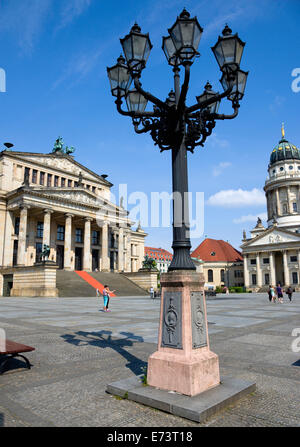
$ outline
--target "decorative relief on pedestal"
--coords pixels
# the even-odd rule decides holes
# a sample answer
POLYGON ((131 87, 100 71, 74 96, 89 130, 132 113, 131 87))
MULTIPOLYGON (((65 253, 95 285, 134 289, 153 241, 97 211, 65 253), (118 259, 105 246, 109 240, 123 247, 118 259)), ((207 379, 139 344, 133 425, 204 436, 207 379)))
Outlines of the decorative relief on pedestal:
POLYGON ((192 345, 194 349, 202 347, 207 345, 207 337, 205 316, 204 305, 204 296, 203 292, 191 292, 191 307, 192 329, 192 345))
POLYGON ((164 306, 162 326, 162 347, 170 347, 180 349, 182 349, 182 316, 181 307, 182 292, 173 292, 165 291, 164 294, 164 306))

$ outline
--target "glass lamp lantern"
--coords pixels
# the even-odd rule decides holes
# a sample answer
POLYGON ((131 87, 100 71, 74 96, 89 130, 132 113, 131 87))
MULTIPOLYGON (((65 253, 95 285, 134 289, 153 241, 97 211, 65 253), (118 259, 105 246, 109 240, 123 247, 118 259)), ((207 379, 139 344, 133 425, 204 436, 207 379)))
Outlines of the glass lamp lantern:
POLYGON ((197 51, 199 44, 203 31, 203 29, 200 25, 196 17, 190 19, 190 14, 184 9, 180 15, 177 19, 175 23, 168 31, 172 40, 178 56, 181 63, 191 60, 199 53, 197 51))
POLYGON ((229 81, 226 73, 223 73, 223 75, 220 81, 223 87, 224 91, 228 89, 230 86, 234 86, 231 92, 228 97, 231 101, 238 101, 242 99, 243 98, 246 84, 248 75, 249 72, 246 72, 242 70, 237 70, 236 75, 233 79, 231 77, 229 81))
POLYGON ((126 99, 127 107, 129 112, 144 112, 148 102, 148 100, 141 94, 135 89, 133 89, 127 92, 126 99))
POLYGON ((149 34, 141 34, 141 29, 136 23, 131 29, 130 33, 122 39, 120 39, 121 44, 124 52, 127 63, 131 71, 136 72, 140 72, 145 66, 152 48, 152 45, 150 41, 149 34))
POLYGON ((176 49, 173 42, 172 38, 169 36, 165 37, 163 37, 163 39, 162 48, 167 59, 169 64, 173 66, 177 65, 178 61, 178 59, 176 55, 176 49))
MULTIPOLYGON (((204 91, 202 95, 196 97, 196 99, 199 104, 203 103, 209 99, 213 98, 216 95, 218 95, 218 93, 213 91, 211 85, 208 81, 204 88, 204 91)), ((209 113, 218 113, 219 108, 220 104, 220 101, 216 101, 211 104, 208 105, 205 109, 209 111, 209 113)))
POLYGON ((113 96, 118 96, 122 97, 126 95, 132 81, 127 65, 125 63, 125 58, 121 55, 117 60, 117 64, 109 68, 107 68, 107 72, 109 79, 111 87, 111 92, 113 96))
POLYGON ((218 41, 212 49, 221 71, 233 72, 239 69, 240 63, 242 56, 245 43, 239 38, 237 33, 232 36, 232 30, 226 25, 222 33, 223 37, 219 36, 218 41))

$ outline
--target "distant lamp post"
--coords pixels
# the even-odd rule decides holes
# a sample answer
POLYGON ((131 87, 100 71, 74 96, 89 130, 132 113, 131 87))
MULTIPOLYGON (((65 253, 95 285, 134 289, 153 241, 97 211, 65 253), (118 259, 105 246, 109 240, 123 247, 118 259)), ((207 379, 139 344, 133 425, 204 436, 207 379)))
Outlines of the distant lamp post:
POLYGON ((115 103, 120 114, 131 117, 135 132, 140 134, 149 132, 155 144, 161 151, 172 150, 173 231, 173 257, 167 273, 161 275, 162 297, 158 351, 149 357, 147 383, 160 388, 177 391, 183 394, 194 395, 220 383, 219 376, 218 357, 209 350, 203 275, 195 272, 196 268, 190 256, 191 245, 189 231, 187 151, 193 152, 196 147, 203 146, 206 140, 211 134, 217 120, 232 119, 236 117, 240 106, 239 102, 243 97, 248 73, 241 70, 240 65, 245 43, 226 25, 216 44, 212 49, 222 73, 221 83, 224 91, 220 93, 213 91, 209 82, 205 85, 204 92, 196 98, 196 103, 190 107, 185 104, 189 85, 191 66, 200 55, 198 49, 203 30, 196 17, 192 18, 184 8, 173 26, 168 29, 168 35, 162 38, 162 48, 168 63, 172 67, 174 74, 174 88, 163 101, 142 88, 140 79, 147 62, 152 46, 149 35, 141 33, 141 29, 136 23, 124 38, 120 39, 125 59, 121 56, 115 65, 107 69, 112 95, 116 97, 115 103), (231 102, 233 112, 228 115, 218 113, 221 102, 225 97, 231 102), (183 67, 185 80, 180 84, 180 71, 183 67), (127 110, 121 109, 125 98, 127 110), (147 110, 148 103, 152 103, 153 110, 147 110))

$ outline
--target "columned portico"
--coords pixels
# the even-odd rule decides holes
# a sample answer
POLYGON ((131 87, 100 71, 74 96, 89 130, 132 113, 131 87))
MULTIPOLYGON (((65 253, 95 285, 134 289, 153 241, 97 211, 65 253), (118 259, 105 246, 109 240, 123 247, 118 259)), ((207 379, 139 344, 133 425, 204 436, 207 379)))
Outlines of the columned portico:
POLYGON ((248 260, 248 256, 246 255, 245 254, 243 259, 244 265, 244 281, 245 287, 249 287, 250 285, 249 277, 248 260))
POLYGON ((51 215, 53 212, 53 210, 49 209, 45 209, 44 212, 44 216, 43 235, 43 245, 48 245, 50 248, 51 232, 51 215))
POLYGON ((118 241, 118 268, 119 272, 122 272, 124 269, 124 244, 123 240, 124 238, 124 231, 122 227, 119 228, 118 241))
POLYGON ((108 224, 105 220, 102 225, 101 243, 102 247, 102 261, 101 270, 104 272, 108 272, 110 269, 110 260, 108 254, 108 224))
POLYGON ((21 206, 20 215, 20 221, 19 232, 18 247, 17 264, 20 265, 25 265, 26 263, 25 259, 26 249, 27 224, 28 215, 28 211, 29 207, 27 205, 23 205, 21 206))
POLYGON ((283 264, 284 278, 284 282, 285 286, 288 286, 290 282, 289 273, 289 271, 287 259, 287 252, 285 249, 283 252, 283 264))
POLYGON ((72 270, 71 252, 72 242, 72 218, 75 216, 72 214, 66 214, 65 217, 65 233, 64 254, 64 269, 68 270, 72 270))
POLYGON ((260 253, 256 253, 256 260, 257 276, 257 286, 260 287, 262 286, 262 274, 260 262, 260 253))
POLYGON ((85 218, 84 237, 84 251, 83 266, 83 270, 90 271, 91 271, 91 223, 92 219, 90 218, 85 218))
POLYGON ((269 254, 270 260, 270 280, 271 285, 275 286, 276 282, 276 274, 275 267, 274 252, 271 251, 269 254))

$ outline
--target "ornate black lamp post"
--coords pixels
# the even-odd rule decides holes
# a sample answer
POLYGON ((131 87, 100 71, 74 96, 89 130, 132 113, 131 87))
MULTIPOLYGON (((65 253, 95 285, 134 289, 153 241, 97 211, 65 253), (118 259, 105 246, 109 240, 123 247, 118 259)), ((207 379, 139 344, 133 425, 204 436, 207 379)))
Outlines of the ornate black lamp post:
POLYGON ((173 243, 174 255, 169 270, 196 270, 190 256, 191 245, 189 236, 188 203, 187 151, 193 152, 196 146, 203 146, 206 139, 212 132, 217 120, 232 119, 238 115, 239 101, 243 98, 248 72, 240 71, 240 63, 245 43, 241 41, 237 34, 233 35, 231 29, 226 25, 216 44, 212 49, 222 73, 221 82, 224 92, 220 93, 213 92, 211 84, 206 84, 202 95, 196 97, 197 103, 189 108, 186 104, 186 98, 190 76, 190 69, 195 59, 199 54, 197 50, 203 30, 196 17, 191 18, 189 13, 184 9, 172 27, 168 30, 169 36, 163 38, 162 47, 169 64, 173 67, 174 77, 174 91, 171 90, 166 100, 162 101, 143 89, 140 80, 142 72, 146 65, 152 45, 148 34, 141 33, 141 29, 136 23, 132 28, 129 34, 120 40, 122 45, 126 60, 121 56, 117 59, 117 64, 107 69, 112 95, 116 97, 117 110, 120 114, 131 117, 136 133, 150 132, 152 138, 161 151, 172 150, 173 206, 173 243), (229 115, 219 114, 218 110, 222 98, 226 98, 232 102, 233 113, 229 115), (184 67, 184 81, 180 87, 180 66, 184 67), (153 102, 153 111, 145 111, 148 101, 153 102), (123 98, 125 98, 128 111, 121 109, 123 98), (134 88, 129 89, 133 81, 134 88))

